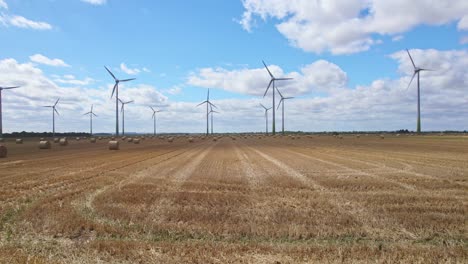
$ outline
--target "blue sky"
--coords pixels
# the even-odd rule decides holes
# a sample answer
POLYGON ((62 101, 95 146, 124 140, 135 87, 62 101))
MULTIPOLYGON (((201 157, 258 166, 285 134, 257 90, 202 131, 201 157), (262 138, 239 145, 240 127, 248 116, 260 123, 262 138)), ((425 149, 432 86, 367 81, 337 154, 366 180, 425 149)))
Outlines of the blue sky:
MULTIPOLYGON (((216 119, 215 130, 221 132, 262 131, 264 122, 259 103, 271 104, 271 98, 261 98, 268 83, 268 75, 262 66, 263 58, 277 75, 294 77, 294 81, 279 85, 285 95, 297 97, 296 101, 289 101, 287 129, 310 131, 337 130, 374 130, 415 129, 415 85, 406 90, 412 71, 409 59, 403 51, 408 47, 420 65, 437 67, 437 71, 422 75, 423 130, 467 129, 467 79, 468 7, 465 1, 441 1, 435 4, 431 1, 381 1, 335 0, 326 2, 301 0, 293 3, 277 0, 186 1, 48 0, 0 0, 0 39, 10 41, 0 41, 0 86, 23 85, 22 89, 4 92, 4 128, 6 132, 27 130, 50 131, 50 114, 39 107, 59 97, 63 98, 62 112, 57 125, 57 131, 87 131, 86 117, 81 116, 93 103, 99 116, 94 131, 112 132, 114 125, 110 96, 112 80, 103 67, 107 64, 119 78, 138 78, 120 87, 123 99, 135 99, 135 104, 128 107, 127 131, 150 132, 152 127, 149 105, 162 107, 160 132, 202 132, 204 127, 204 111, 194 107, 206 97, 206 88, 212 88, 212 97, 222 112, 216 119), (447 101, 440 105, 441 97, 447 101)), ((279 111, 275 120, 281 122, 279 111)))

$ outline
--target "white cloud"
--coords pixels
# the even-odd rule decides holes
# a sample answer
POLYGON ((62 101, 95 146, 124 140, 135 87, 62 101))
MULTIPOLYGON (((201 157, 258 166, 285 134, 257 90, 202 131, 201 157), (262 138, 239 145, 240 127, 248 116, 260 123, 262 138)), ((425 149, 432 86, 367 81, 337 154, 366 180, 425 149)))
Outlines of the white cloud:
POLYGON ((463 17, 459 22, 457 26, 459 30, 468 30, 468 15, 467 15, 463 17))
POLYGON ((87 77, 85 79, 81 80, 76 79, 75 76, 71 75, 64 75, 63 78, 55 78, 54 81, 58 83, 65 84, 80 86, 86 86, 94 82, 95 80, 91 78, 87 77))
POLYGON ((178 95, 182 93, 182 88, 178 86, 175 86, 167 90, 167 94, 168 93, 172 95, 178 95))
POLYGON ((106 4, 107 0, 80 0, 83 2, 88 3, 94 5, 102 5, 106 4))
POLYGON ((36 62, 37 63, 46 65, 50 66, 59 67, 70 67, 70 65, 66 64, 63 60, 59 59, 51 59, 41 54, 36 54, 29 57, 32 62, 36 62))
POLYGON ((48 30, 53 29, 51 25, 45 22, 42 22, 30 20, 22 16, 14 15, 12 15, 0 14, 0 24, 2 24, 5 26, 13 26, 21 28, 40 30, 48 30))
POLYGON ((321 1, 299 0, 290 2, 281 0, 242 0, 245 10, 239 22, 245 30, 250 32, 257 16, 264 20, 271 18, 279 21, 276 25, 277 30, 289 40, 292 45, 309 52, 320 53, 328 51, 334 54, 349 54, 367 50, 372 46, 379 43, 375 35, 397 35, 406 32, 419 25, 425 24, 430 25, 442 25, 462 19, 458 25, 459 29, 466 29, 467 25, 468 2, 464 0, 453 0, 449 3, 445 1, 419 0, 412 1, 400 0, 391 1, 385 0, 333 0, 321 1))
POLYGON ((8 9, 8 5, 7 4, 4 0, 0 0, 0 8, 8 9))
POLYGON ((120 65, 120 69, 127 74, 132 75, 136 75, 140 73, 141 71, 140 69, 136 68, 132 69, 127 67, 125 63, 121 63, 120 65))
POLYGON ((468 44, 468 36, 465 36, 460 39, 460 44, 468 44))
POLYGON ((397 36, 392 37, 392 41, 395 42, 401 41, 404 37, 403 35, 395 35, 397 36))
MULTIPOLYGON (((251 69, 244 68, 244 69, 230 71, 223 68, 204 68, 190 74, 187 84, 207 88, 220 88, 228 91, 242 94, 259 96, 264 94, 266 88, 270 80, 270 77, 264 67, 251 69)), ((298 72, 284 73, 282 69, 275 65, 268 66, 273 75, 278 78, 283 77, 295 78, 289 81, 279 81, 276 85, 285 93, 296 94, 305 94, 314 90, 327 91, 331 89, 338 89, 344 87, 347 82, 347 75, 337 65, 323 60, 320 60, 305 66, 298 72)))

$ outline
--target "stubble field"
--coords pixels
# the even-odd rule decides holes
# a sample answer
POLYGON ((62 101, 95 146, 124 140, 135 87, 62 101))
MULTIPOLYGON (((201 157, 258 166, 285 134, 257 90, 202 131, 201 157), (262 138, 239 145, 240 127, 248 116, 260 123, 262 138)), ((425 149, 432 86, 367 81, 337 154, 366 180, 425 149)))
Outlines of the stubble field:
POLYGON ((4 143, 8 148, 8 157, 0 160, 0 262, 5 263, 242 263, 322 263, 354 262, 468 263, 468 136, 386 136, 384 140, 375 135, 352 137, 313 136, 293 139, 289 137, 223 137, 216 141, 196 137, 192 144, 185 138, 176 138, 172 144, 163 139, 147 138, 138 145, 122 141, 120 151, 108 151, 106 139, 93 144, 86 141, 71 141, 68 147, 54 146, 49 150, 38 150, 37 141, 30 139, 20 146, 11 141, 4 143))

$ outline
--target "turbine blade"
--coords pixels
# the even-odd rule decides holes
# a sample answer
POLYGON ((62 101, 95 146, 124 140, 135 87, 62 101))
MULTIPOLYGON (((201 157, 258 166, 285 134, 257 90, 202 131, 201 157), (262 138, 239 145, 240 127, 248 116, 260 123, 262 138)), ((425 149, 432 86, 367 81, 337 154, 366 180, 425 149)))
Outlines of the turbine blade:
POLYGON ((0 88, 3 89, 7 90, 10 89, 15 89, 20 87, 21 86, 17 86, 15 87, 10 87, 0 88))
POLYGON ((93 116, 97 117, 97 115, 93 113, 90 114, 95 115, 93 116))
POLYGON ((113 88, 111 96, 112 99, 114 94, 114 93, 117 87, 118 87, 118 84, 117 81, 113 88))
POLYGON ((260 107, 261 105, 266 111, 267 109, 264 105, 260 103, 260 107))
POLYGON ((276 89, 278 92, 281 98, 283 99, 284 97, 278 88, 276 86, 276 89))
POLYGON ((274 81, 274 79, 271 79, 271 80, 265 92, 263 97, 265 97, 271 85, 274 81))
POLYGON ((154 113, 155 111, 152 106, 149 106, 154 113))
POLYGON ((54 105, 55 107, 57 105, 60 100, 60 98, 58 98, 54 105))
POLYGON ((281 80, 279 81, 286 80, 291 80, 294 78, 277 78, 274 80, 281 80))
POLYGON ((294 97, 285 97, 284 99, 286 100, 287 99, 294 99, 294 97))
POLYGON ((134 102, 134 100, 132 100, 127 102, 124 104, 129 104, 134 102))
POLYGON ((57 108, 53 108, 55 112, 59 115, 60 115, 58 111, 55 109, 57 108))
POLYGON ((274 78, 273 74, 272 74, 264 61, 262 60, 263 63, 265 67, 272 79, 274 78))
POLYGON ((197 107, 203 104, 208 103, 208 101, 205 101, 201 103, 196 106, 197 107))
POLYGON ((413 80, 417 73, 418 72, 415 72, 412 77, 406 89, 407 91, 410 86, 413 80))
POLYGON ((420 71, 436 71, 433 69, 429 69, 421 68, 420 71))
POLYGON ((213 107, 217 108, 217 106, 208 101, 209 105, 213 107))
POLYGON ((50 108, 54 106, 42 106, 45 107, 50 108))
POLYGON ((118 100, 121 104, 125 104, 124 103, 119 97, 118 100))
POLYGON ((105 68, 108 72, 114 79, 116 82, 118 80, 112 72, 105 66, 104 65, 105 68))
POLYGON ((90 113, 92 112, 88 112, 84 114, 82 115, 85 115, 92 114, 90 113))
POLYGON ((136 80, 136 78, 130 78, 132 79, 128 79, 120 80, 120 82, 126 82, 134 80, 136 80))
POLYGON ((408 49, 406 49, 407 52, 409 56, 414 68, 416 69, 417 68, 410 53, 408 49))
POLYGON ((285 103, 283 102, 284 100, 284 98, 282 98, 279 103, 277 109, 278 110, 281 105, 281 103, 285 103))

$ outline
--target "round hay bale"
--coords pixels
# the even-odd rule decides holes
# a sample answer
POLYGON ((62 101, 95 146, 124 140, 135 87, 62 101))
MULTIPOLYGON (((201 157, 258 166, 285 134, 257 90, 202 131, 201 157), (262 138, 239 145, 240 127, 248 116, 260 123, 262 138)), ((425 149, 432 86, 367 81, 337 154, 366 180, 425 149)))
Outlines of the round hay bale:
POLYGON ((96 143, 96 138, 90 138, 90 143, 96 143))
POLYGON ((119 150, 119 141, 113 140, 111 142, 110 140, 108 144, 109 150, 119 150))
POLYGON ((111 137, 111 141, 115 141, 115 137, 111 137))
POLYGON ((124 141, 128 139, 127 138, 126 136, 122 136, 124 137, 120 137, 122 138, 120 139, 124 141))
POLYGON ((380 139, 384 139, 385 138, 384 135, 380 135, 380 139))
POLYGON ((400 134, 396 134, 397 137, 400 137, 400 134))
POLYGON ((0 138, 0 142, 4 143, 2 142, 6 141, 2 138, 0 138))
POLYGON ((215 136, 213 139, 214 143, 215 142, 218 140, 215 136))
POLYGON ((356 138, 360 138, 360 135, 356 135, 356 138))
POLYGON ((59 141, 59 145, 62 146, 67 146, 68 144, 68 140, 65 138, 61 138, 59 141))
POLYGON ((169 143, 172 143, 174 140, 174 138, 170 137, 168 140, 169 143))
POLYGON ((193 143, 194 141, 195 140, 191 137, 188 139, 189 143, 193 143))
POLYGON ((76 141, 80 141, 80 137, 76 137, 76 141))
POLYGON ((7 156, 7 150, 6 146, 2 145, 0 145, 0 158, 6 158, 7 156))
POLYGON ((127 138, 127 142, 132 143, 133 142, 133 138, 127 138))
POLYGON ((23 144, 23 139, 16 139, 16 144, 23 144))
POLYGON ((140 144, 140 139, 134 139, 133 142, 135 144, 140 144))
POLYGON ((98 139, 100 142, 103 138, 102 137, 98 137, 98 139))
POLYGON ((39 145, 39 149, 50 149, 51 147, 51 145, 49 141, 43 140, 45 141, 40 141, 38 147, 39 145))
POLYGON ((55 143, 59 143, 60 139, 58 138, 54 138, 53 141, 55 143))

